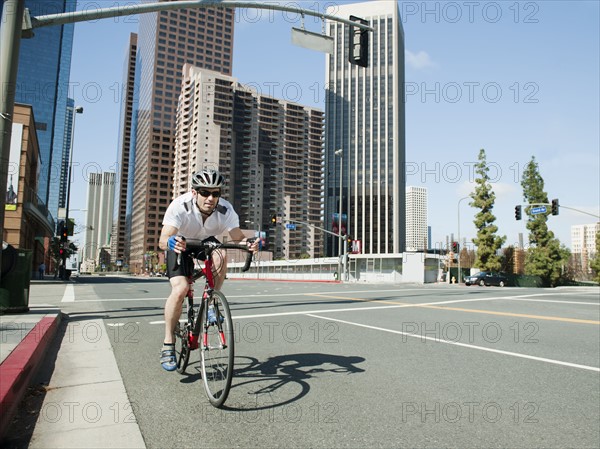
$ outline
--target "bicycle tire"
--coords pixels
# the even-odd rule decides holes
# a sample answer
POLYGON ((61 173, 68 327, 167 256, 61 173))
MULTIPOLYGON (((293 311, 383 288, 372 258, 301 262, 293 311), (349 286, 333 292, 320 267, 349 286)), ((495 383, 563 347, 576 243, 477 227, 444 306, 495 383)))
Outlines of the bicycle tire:
POLYGON ((178 322, 176 325, 174 333, 175 335, 175 347, 177 372, 183 374, 188 366, 190 353, 189 344, 189 336, 188 327, 178 322))
POLYGON ((232 317, 228 303, 224 295, 218 291, 214 291, 209 302, 214 304, 217 311, 217 319, 221 321, 220 326, 213 324, 206 326, 207 314, 205 310, 206 302, 203 302, 200 313, 200 338, 201 370, 205 392, 211 404, 216 407, 221 407, 226 400, 230 390, 233 376, 234 360, 234 337, 232 317), (225 345, 222 344, 219 328, 221 328, 225 339, 225 345))

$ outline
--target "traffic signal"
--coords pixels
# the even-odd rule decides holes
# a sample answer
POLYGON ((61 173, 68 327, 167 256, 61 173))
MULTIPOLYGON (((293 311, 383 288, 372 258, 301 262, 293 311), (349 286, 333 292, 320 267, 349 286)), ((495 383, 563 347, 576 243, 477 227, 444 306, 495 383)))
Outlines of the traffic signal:
POLYGON ((63 220, 60 225, 60 241, 63 242, 67 242, 68 240, 68 228, 65 222, 63 220))
MULTIPOLYGON (((368 67, 368 63, 369 55, 368 51, 369 41, 369 31, 352 25, 349 26, 349 63, 363 67, 368 67)), ((367 20, 351 15, 348 20, 365 25, 370 25, 367 20)))
POLYGON ((522 216, 522 207, 521 205, 517 205, 516 207, 515 205, 515 219, 517 220, 521 220, 522 216))
POLYGON ((272 225, 276 225, 277 223, 277 215, 275 214, 273 214, 271 218, 271 223, 272 225))
POLYGON ((453 253, 457 254, 459 250, 459 246, 458 242, 453 241, 451 245, 452 247, 452 251, 453 253))
POLYGON ((559 215, 559 200, 557 199, 553 199, 551 203, 551 211, 552 215, 559 215))
POLYGON ((346 238, 347 246, 347 252, 350 253, 352 252, 353 242, 353 240, 351 236, 347 236, 346 238))

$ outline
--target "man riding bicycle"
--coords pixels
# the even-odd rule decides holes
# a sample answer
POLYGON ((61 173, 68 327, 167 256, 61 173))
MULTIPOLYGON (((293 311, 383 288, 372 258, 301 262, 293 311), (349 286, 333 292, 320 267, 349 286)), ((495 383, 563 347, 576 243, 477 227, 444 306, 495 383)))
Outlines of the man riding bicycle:
MULTIPOLYGON (((188 291, 189 286, 187 277, 193 269, 193 262, 188 258, 181 258, 178 264, 178 255, 185 253, 186 247, 185 237, 192 239, 211 239, 218 241, 215 237, 224 234, 226 230, 234 241, 247 242, 250 249, 255 253, 258 249, 258 240, 250 244, 239 227, 239 218, 232 205, 221 197, 221 189, 225 182, 224 178, 217 170, 203 169, 192 176, 192 190, 174 199, 165 212, 159 244, 160 249, 167 250, 167 273, 171 286, 171 293, 166 302, 164 311, 165 321, 165 337, 160 359, 162 367, 169 372, 176 369, 174 342, 174 331, 181 314, 183 301, 188 291)), ((227 258, 224 250, 217 250, 213 252, 215 290, 220 290, 225 279, 227 268, 227 258)))

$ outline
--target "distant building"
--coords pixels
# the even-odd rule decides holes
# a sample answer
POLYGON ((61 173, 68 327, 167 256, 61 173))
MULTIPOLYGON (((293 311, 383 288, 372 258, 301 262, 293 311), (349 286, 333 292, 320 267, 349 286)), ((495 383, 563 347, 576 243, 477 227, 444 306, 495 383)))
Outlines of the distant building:
POLYGON ((85 244, 82 250, 82 262, 94 261, 98 262, 101 250, 108 250, 110 246, 113 218, 113 210, 115 190, 116 175, 113 171, 103 173, 89 173, 86 221, 85 225, 86 229, 85 244))
POLYGON ((150 252, 157 252, 163 217, 172 195, 173 177, 173 164, 177 103, 181 88, 182 68, 187 63, 231 76, 232 66, 234 23, 234 8, 192 8, 144 14, 139 16, 140 23, 138 36, 136 70, 136 90, 140 93, 134 109, 135 143, 131 148, 130 159, 135 159, 135 165, 129 164, 134 172, 131 211, 130 270, 140 271, 145 261, 144 255, 150 252))
POLYGON ((572 256, 584 273, 590 271, 589 261, 596 257, 596 236, 600 231, 600 222, 591 224, 577 225, 571 226, 571 244, 572 256))
POLYGON ((427 250, 429 246, 428 239, 427 212, 427 189, 423 187, 408 186, 406 189, 406 251, 422 251, 427 250))
MULTIPOLYGON (((349 26, 335 22, 327 21, 328 35, 334 37, 334 54, 326 54, 325 156, 324 160, 325 176, 325 228, 332 231, 340 207, 339 188, 341 171, 343 175, 342 186, 342 214, 348 214, 347 233, 355 239, 361 240, 363 252, 369 254, 383 254, 400 253, 405 250, 405 112, 404 89, 404 35, 397 2, 384 0, 331 6, 327 12, 344 17, 354 15, 366 20, 375 31, 369 33, 369 56, 367 69, 348 63, 349 26), (343 170, 340 170, 340 157, 334 153, 339 149, 343 151, 343 170)), ((327 255, 336 255, 338 251, 338 239, 327 236, 327 255)))
POLYGON ((298 258, 303 255, 317 257, 322 255, 321 234, 314 229, 321 226, 322 200, 322 152, 323 114, 321 110, 259 94, 228 76, 185 64, 181 95, 179 99, 175 137, 175 149, 173 198, 190 190, 192 174, 205 167, 218 169, 228 181, 223 189, 224 197, 231 201, 239 215, 241 228, 259 230, 267 233, 268 249, 274 252, 275 257, 298 258), (289 219, 313 226, 298 224, 294 230, 285 225, 289 219), (271 218, 275 214, 284 221, 272 227, 271 218))

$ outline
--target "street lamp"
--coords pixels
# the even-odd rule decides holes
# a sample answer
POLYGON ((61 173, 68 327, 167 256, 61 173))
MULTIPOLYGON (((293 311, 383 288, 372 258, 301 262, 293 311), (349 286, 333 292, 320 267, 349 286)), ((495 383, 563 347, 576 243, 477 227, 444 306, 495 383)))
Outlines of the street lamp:
POLYGON ((343 149, 340 148, 334 152, 335 155, 340 157, 340 172, 339 195, 339 205, 338 228, 339 233, 338 258, 338 279, 342 280, 342 253, 343 249, 342 226, 342 205, 343 199, 342 195, 343 175, 343 149))
MULTIPOLYGON (((255 223, 254 221, 250 220, 245 220, 245 223, 250 224, 257 226, 258 230, 254 231, 258 233, 257 237, 260 241, 261 237, 261 224, 259 223, 255 223)), ((256 260, 257 270, 257 279, 259 279, 260 269, 260 260, 257 256, 256 260)))
POLYGON ((457 257, 458 261, 458 284, 462 283, 461 282, 461 269, 460 256, 461 246, 460 225, 460 204, 463 200, 468 199, 471 197, 469 196, 461 198, 458 202, 457 210, 458 226, 458 247, 457 245, 458 251, 457 257))
MULTIPOLYGON (((68 228, 69 220, 70 191, 71 189, 72 162, 74 149, 74 135, 76 116, 78 114, 83 114, 83 107, 78 106, 72 108, 73 112, 72 116, 71 133, 70 145, 69 154, 69 160, 67 182, 67 193, 65 213, 65 224, 68 228)), ((66 250, 63 254, 63 270, 65 269, 66 263, 66 250)))

